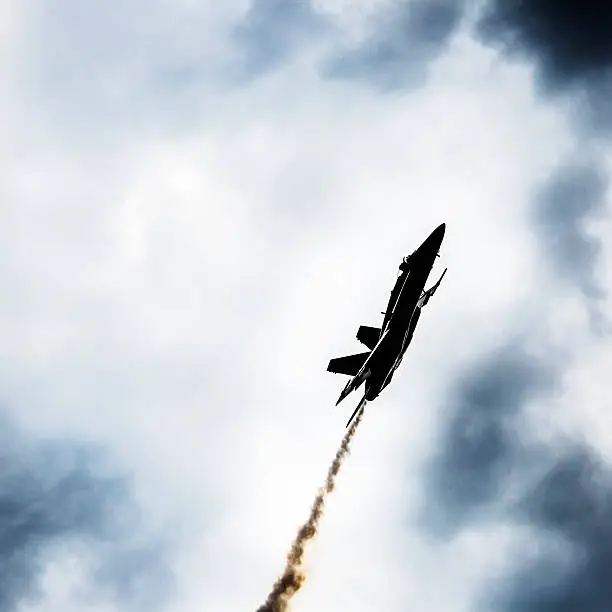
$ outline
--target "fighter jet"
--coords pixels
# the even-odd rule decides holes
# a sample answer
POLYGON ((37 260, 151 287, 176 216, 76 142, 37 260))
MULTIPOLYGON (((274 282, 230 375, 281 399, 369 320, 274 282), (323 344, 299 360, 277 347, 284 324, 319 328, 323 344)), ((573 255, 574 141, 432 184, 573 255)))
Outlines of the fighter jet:
POLYGON ((331 359, 326 371, 348 375, 352 377, 343 390, 336 404, 340 403, 348 394, 365 383, 365 394, 347 423, 347 427, 366 402, 374 400, 390 382, 412 340, 422 309, 437 290, 446 272, 446 268, 438 280, 429 290, 423 290, 439 251, 445 232, 445 224, 441 223, 413 253, 403 259, 400 265, 397 279, 389 300, 381 327, 359 326, 356 338, 370 350, 362 353, 331 359))

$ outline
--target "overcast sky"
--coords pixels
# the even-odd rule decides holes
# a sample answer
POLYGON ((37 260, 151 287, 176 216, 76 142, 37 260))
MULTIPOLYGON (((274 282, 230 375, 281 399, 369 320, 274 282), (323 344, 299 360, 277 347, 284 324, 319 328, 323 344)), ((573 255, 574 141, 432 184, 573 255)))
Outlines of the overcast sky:
POLYGON ((328 359, 362 350, 354 336, 360 324, 379 325, 399 264, 440 222, 447 222, 446 238, 431 283, 446 265, 449 272, 423 314, 415 339, 391 385, 367 410, 307 561, 307 583, 295 599, 294 611, 601 612, 612 607, 612 529, 611 297, 612 36, 612 13, 606 2, 405 0, 80 1, 0 0, 0 612, 140 611, 229 612, 257 609, 284 566, 285 553, 325 475, 358 396, 333 407, 346 378, 325 372, 328 359))

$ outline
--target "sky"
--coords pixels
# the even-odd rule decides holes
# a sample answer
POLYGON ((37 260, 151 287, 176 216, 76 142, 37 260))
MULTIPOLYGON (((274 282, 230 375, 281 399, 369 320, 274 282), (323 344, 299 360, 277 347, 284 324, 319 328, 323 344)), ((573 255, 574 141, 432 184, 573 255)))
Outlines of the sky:
POLYGON ((0 529, 0 612, 140 611, 189 612, 254 610, 264 601, 328 468, 358 396, 333 407, 345 378, 325 372, 329 358, 362 351, 355 337, 359 324, 378 325, 400 262, 442 221, 448 228, 432 281, 448 266, 447 276, 428 305, 394 382, 368 407, 307 560, 307 581, 291 608, 297 612, 428 610, 432 612, 602 612, 612 607, 608 568, 612 560, 612 419, 610 411, 612 235, 610 173, 612 161, 612 11, 603 0, 473 0, 230 0, 225 3, 159 0, 85 3, 74 0, 0 0, 0 529))

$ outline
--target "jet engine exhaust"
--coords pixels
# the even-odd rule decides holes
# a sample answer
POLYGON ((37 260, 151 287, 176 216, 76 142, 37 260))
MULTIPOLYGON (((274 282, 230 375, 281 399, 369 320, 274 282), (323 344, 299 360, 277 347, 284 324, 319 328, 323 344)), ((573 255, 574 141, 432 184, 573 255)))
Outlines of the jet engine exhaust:
POLYGON ((312 506, 308 519, 299 530, 296 538, 287 556, 287 561, 284 572, 276 581, 265 603, 256 612, 284 612, 288 610, 290 601, 303 584, 306 578, 303 562, 306 544, 316 536, 323 513, 326 496, 334 490, 336 477, 349 451, 349 445, 362 418, 366 401, 365 398, 359 403, 357 416, 346 433, 331 465, 328 471, 325 485, 320 488, 312 506))

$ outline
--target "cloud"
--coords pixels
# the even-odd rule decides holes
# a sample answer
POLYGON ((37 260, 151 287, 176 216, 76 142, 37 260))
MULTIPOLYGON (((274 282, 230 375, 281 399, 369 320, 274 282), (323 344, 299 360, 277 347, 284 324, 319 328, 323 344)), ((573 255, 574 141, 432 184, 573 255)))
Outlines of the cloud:
POLYGON ((580 445, 574 445, 564 450, 563 454, 532 491, 527 492, 518 509, 518 520, 537 528, 541 540, 552 536, 560 540, 567 552, 561 557, 550 548, 542 547, 542 551, 533 562, 521 567, 501 590, 502 594, 498 596, 499 609, 510 612, 565 612, 571 610, 580 610, 586 612, 600 612, 608 609, 612 600, 612 586, 609 579, 609 568, 612 562, 612 530, 609 525, 612 512, 612 470, 599 460, 591 449, 580 445))
POLYGON ((408 87, 413 88, 421 86, 426 78, 428 65, 445 50, 451 36, 458 26, 462 13, 462 3, 454 0, 403 0, 385 8, 385 13, 379 16, 379 21, 373 32, 355 48, 336 52, 334 56, 328 59, 323 69, 323 73, 327 78, 360 80, 384 91, 394 90, 408 87))
POLYGON ((330 27, 330 22, 320 13, 315 10, 310 0, 253 0, 244 18, 235 26, 234 37, 238 44, 242 58, 239 73, 243 78, 253 77, 278 66, 289 58, 302 45, 317 38, 330 27))
POLYGON ((584 119, 590 124, 612 126, 612 115, 608 101, 612 93, 612 39, 609 34, 612 29, 612 6, 605 0, 571 1, 557 2, 553 0, 534 0, 527 2, 512 0, 492 0, 487 4, 477 29, 483 40, 501 48, 510 56, 526 56, 534 60, 542 87, 549 93, 570 93, 579 103, 579 107, 584 119))
POLYGON ((455 538, 461 533, 485 529, 487 524, 509 527, 517 545, 510 547, 508 565, 481 586, 481 594, 472 599, 487 608, 508 612, 566 612, 570 610, 597 612, 608 609, 612 596, 608 572, 612 557, 612 531, 608 525, 612 509, 612 470, 588 444, 563 437, 545 442, 529 417, 528 406, 542 402, 559 389, 565 370, 549 356, 543 361, 527 354, 525 337, 488 354, 450 395, 457 397, 455 409, 444 431, 440 452, 427 464, 426 525, 431 532, 455 538), (528 543, 520 544, 522 534, 528 534, 528 543))
POLYGON ((453 533, 475 518, 479 511, 499 499, 506 487, 524 449, 518 421, 526 404, 536 399, 552 389, 558 375, 553 365, 529 354, 521 341, 517 339, 488 354, 467 376, 461 378, 449 391, 451 416, 442 433, 441 450, 431 459, 426 472, 429 501, 426 506, 427 524, 436 531, 453 533))
POLYGON ((222 5, 181 0, 171 4, 161 0, 128 0, 97 7, 84 5, 76 0, 66 0, 52 7, 43 3, 31 3, 23 10, 20 24, 24 39, 29 41, 23 53, 16 55, 15 60, 19 70, 20 86, 15 88, 22 96, 31 117, 37 119, 38 133, 47 133, 53 125, 59 128, 54 136, 71 144, 80 139, 97 151, 114 138, 124 140, 131 134, 152 127, 156 133, 162 128, 175 127, 193 118, 206 105, 208 86, 216 74, 219 59, 227 50, 226 36, 231 24, 240 10, 239 1, 230 0, 222 5))
MULTIPOLYGON (((570 110, 578 112, 572 116, 580 128, 597 128, 588 132, 588 141, 607 133, 599 128, 612 126, 612 115, 608 101, 612 95, 612 40, 608 34, 612 29, 612 6, 607 2, 597 0, 558 2, 551 0, 535 0, 531 2, 518 2, 511 0, 491 0, 486 3, 476 29, 482 40, 501 49, 509 57, 525 57, 532 61, 540 89, 560 101, 564 97, 571 101, 570 110)), ((606 295, 596 279, 595 270, 602 252, 601 240, 588 232, 586 224, 606 209, 609 180, 604 153, 591 147, 591 143, 580 138, 585 134, 579 129, 576 134, 582 141, 577 153, 565 158, 535 194, 532 219, 541 248, 556 277, 579 289, 586 299, 593 329, 603 330, 606 325, 594 300, 601 301, 606 295)))
POLYGON ((555 170, 535 197, 534 218, 535 226, 544 252, 559 278, 563 278, 581 290, 585 297, 591 299, 604 297, 605 293, 595 278, 595 267, 602 250, 601 240, 588 234, 584 226, 586 222, 605 211, 607 190, 609 181, 608 176, 601 165, 586 158, 565 163, 555 170))
POLYGON ((7 612, 18 609, 26 601, 33 603, 44 596, 42 583, 45 572, 65 555, 76 555, 88 576, 75 594, 95 601, 110 600, 120 609, 147 609, 163 605, 172 588, 172 577, 167 564, 168 560, 160 540, 144 539, 137 508, 131 497, 129 480, 113 474, 104 466, 104 455, 97 449, 63 440, 37 440, 16 429, 4 415, 0 437, 0 611, 7 612))

